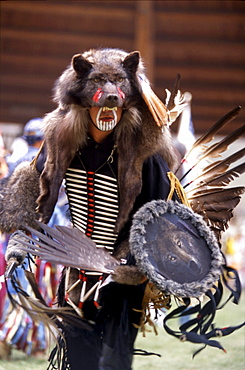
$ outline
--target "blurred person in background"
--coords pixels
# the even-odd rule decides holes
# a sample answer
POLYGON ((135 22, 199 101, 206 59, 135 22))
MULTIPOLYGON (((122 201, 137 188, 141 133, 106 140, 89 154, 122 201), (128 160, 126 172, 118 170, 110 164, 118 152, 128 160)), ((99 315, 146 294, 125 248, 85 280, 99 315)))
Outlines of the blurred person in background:
POLYGON ((0 179, 4 178, 6 175, 8 171, 8 167, 5 158, 5 151, 3 139, 1 131, 0 132, 0 179))
MULTIPOLYGON (((28 355, 33 355, 36 357, 45 356, 47 350, 49 345, 49 335, 42 322, 36 325, 26 312, 20 307, 13 307, 7 295, 4 284, 2 284, 0 310, 0 359, 10 359, 12 348, 21 350, 28 355)), ((18 139, 24 140, 27 145, 27 150, 23 156, 23 145, 19 147, 19 153, 17 146, 13 154, 9 157, 7 170, 5 173, 5 178, 9 176, 19 164, 25 161, 31 162, 36 156, 43 143, 43 135, 41 130, 42 122, 42 118, 34 118, 29 121, 25 125, 22 137, 15 140, 21 141, 18 139), (15 162, 12 159, 17 158, 15 162)), ((54 303, 56 290, 59 279, 61 266, 54 266, 50 263, 38 259, 36 262, 36 269, 34 273, 42 294, 46 301, 50 306, 54 303)), ((57 223, 68 226, 69 222, 66 211, 67 207, 66 195, 63 187, 61 187, 59 199, 54 213, 49 225, 52 226, 57 223)), ((4 272, 6 268, 4 256, 9 237, 9 235, 1 234, 0 244, 1 250, 0 256, 1 272, 1 276, 4 272)), ((24 269, 21 267, 15 271, 21 283, 22 288, 28 290, 27 280, 24 273, 24 269)), ((8 289, 14 296, 14 291, 9 283, 8 289)))
POLYGON ((37 154, 43 142, 43 134, 41 130, 42 122, 42 118, 33 118, 27 122, 24 128, 23 135, 22 137, 16 139, 16 142, 12 144, 13 150, 11 156, 7 157, 7 162, 9 169, 9 174, 11 174, 17 166, 19 164, 24 161, 31 161, 37 154), (21 142, 24 141, 24 144, 21 142))

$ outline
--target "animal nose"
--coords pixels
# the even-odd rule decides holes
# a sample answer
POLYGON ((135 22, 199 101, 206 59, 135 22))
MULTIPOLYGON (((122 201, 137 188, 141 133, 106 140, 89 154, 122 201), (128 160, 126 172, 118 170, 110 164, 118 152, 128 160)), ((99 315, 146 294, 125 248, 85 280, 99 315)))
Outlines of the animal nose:
POLYGON ((118 96, 115 94, 109 94, 106 98, 105 100, 106 106, 111 107, 109 108, 116 106, 116 105, 118 101, 118 96))
POLYGON ((200 265, 193 260, 192 259, 189 263, 189 267, 192 271, 196 273, 200 273, 201 269, 200 265))

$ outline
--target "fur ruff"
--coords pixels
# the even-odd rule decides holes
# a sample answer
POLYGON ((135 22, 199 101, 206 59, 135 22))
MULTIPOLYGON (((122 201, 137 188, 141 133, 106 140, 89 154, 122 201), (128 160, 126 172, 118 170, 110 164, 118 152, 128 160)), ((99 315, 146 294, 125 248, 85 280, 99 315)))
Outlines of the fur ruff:
POLYGON ((140 108, 132 108, 128 111, 135 109, 129 120, 127 118, 115 129, 115 140, 118 144, 117 150, 118 152, 118 178, 120 198, 121 200, 119 214, 115 231, 119 232, 127 220, 136 198, 140 193, 142 186, 142 168, 145 160, 156 153, 160 153, 172 170, 175 166, 176 161, 177 162, 171 140, 169 130, 164 126, 163 131, 155 124, 149 111, 144 102, 142 100, 140 108), (138 116, 138 119, 133 118, 138 116))
POLYGON ((68 111, 63 111, 58 108, 54 111, 46 115, 44 122, 44 127, 45 143, 47 150, 47 158, 40 179, 40 197, 37 199, 38 209, 42 216, 42 221, 47 223, 52 215, 56 203, 58 199, 59 190, 67 169, 70 163, 79 147, 82 147, 86 144, 87 136, 88 111, 76 105, 72 105, 68 111))
POLYGON ((138 285, 143 283, 146 279, 146 278, 140 271, 136 266, 123 265, 117 267, 112 275, 113 280, 118 283, 120 284, 131 285, 138 285))
POLYGON ((36 200, 39 194, 39 174, 35 169, 31 167, 29 162, 23 162, 18 165, 13 173, 5 182, 1 190, 0 201, 0 228, 1 232, 10 233, 19 229, 24 229, 25 225, 29 225, 33 228, 37 229, 37 225, 35 221, 40 217, 36 211, 36 200))

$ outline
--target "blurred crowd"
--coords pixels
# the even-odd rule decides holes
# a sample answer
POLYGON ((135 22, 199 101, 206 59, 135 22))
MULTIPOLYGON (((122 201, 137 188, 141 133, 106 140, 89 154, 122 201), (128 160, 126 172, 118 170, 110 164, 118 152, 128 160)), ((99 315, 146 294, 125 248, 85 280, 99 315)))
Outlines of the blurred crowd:
POLYGON ((223 234, 222 243, 222 248, 224 253, 226 257, 228 266, 231 266, 239 271, 239 275, 243 289, 245 289, 245 225, 244 221, 245 217, 245 212, 241 213, 237 212, 232 220, 231 218, 229 229, 223 234))
MULTIPOLYGON (((14 307, 8 296, 6 287, 11 292, 13 298, 18 301, 18 297, 9 280, 6 286, 3 277, 6 267, 4 256, 10 235, 0 233, 0 274, 1 278, 0 287, 0 359, 11 360, 11 352, 13 348, 20 350, 31 356, 41 357, 46 356, 49 350, 50 339, 48 332, 43 323, 37 325, 23 309, 18 305, 14 307)), ((18 165, 25 161, 31 162, 37 155, 43 144, 42 122, 42 118, 33 118, 25 124, 22 136, 16 138, 13 142, 9 153, 5 150, 2 136, 0 132, 0 188, 2 183, 8 179, 18 165)), ((33 265, 32 269, 39 287, 41 293, 47 304, 51 307, 55 302, 55 296, 61 272, 61 266, 55 266, 46 261, 42 261, 37 259, 33 265)), ((55 224, 64 225, 69 225, 69 218, 67 215, 67 200, 63 185, 60 190, 60 196, 52 218, 49 225, 54 226, 55 224)), ((28 283, 24 273, 23 267, 18 267, 15 272, 16 276, 20 282, 21 286, 25 290, 30 294, 32 294, 28 287, 28 283)))

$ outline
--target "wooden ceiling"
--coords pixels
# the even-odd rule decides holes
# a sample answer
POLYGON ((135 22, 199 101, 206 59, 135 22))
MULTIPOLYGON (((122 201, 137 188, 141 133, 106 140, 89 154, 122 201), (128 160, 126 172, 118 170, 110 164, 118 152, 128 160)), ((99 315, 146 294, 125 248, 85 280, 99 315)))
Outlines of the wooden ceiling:
MULTIPOLYGON (((244 123, 245 113, 245 60, 244 27, 245 2, 241 1, 62 1, 58 2, 46 1, 1 1, 1 111, 0 122, 13 122, 24 124, 32 117, 42 116, 54 108, 52 101, 52 85, 69 63, 74 54, 96 47, 117 47, 128 51, 139 50, 144 58, 148 73, 154 89, 160 98, 165 99, 165 88, 171 89, 177 72, 181 74, 181 90, 192 92, 192 111, 195 130, 198 135, 204 131, 223 115, 238 105, 244 105, 244 110, 235 121, 223 129, 222 133, 228 133, 244 123)), ((172 126, 176 131, 177 123, 172 126)))

